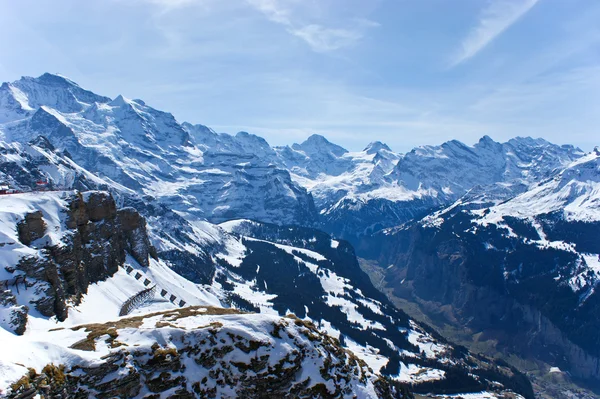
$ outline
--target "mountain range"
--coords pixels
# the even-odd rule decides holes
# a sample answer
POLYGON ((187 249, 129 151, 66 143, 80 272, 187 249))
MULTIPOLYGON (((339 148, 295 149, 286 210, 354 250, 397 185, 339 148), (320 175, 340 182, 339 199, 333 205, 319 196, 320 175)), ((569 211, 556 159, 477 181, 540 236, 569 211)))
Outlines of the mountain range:
POLYGON ((0 85, 0 181, 21 193, 0 196, 0 279, 15 285, 4 291, 0 316, 1 333, 22 347, 0 358, 3 374, 0 389, 14 396, 46 386, 69 395, 191 397, 265 397, 249 389, 276 379, 271 398, 289 390, 299 397, 409 397, 412 392, 487 398, 548 394, 540 380, 551 377, 552 395, 569 395, 579 390, 571 382, 597 390, 600 376, 598 279, 600 246, 600 154, 532 138, 515 138, 501 144, 485 136, 471 147, 456 140, 399 154, 380 141, 369 143, 363 151, 351 152, 317 134, 292 146, 272 147, 263 138, 243 131, 231 136, 204 126, 178 122, 172 114, 154 109, 141 100, 97 95, 60 75, 47 74, 0 85), (153 285, 158 294, 119 319, 120 305, 153 285), (50 364, 62 370, 64 383, 41 384, 42 370, 50 364), (122 390, 92 388, 99 381, 111 381, 122 390), (34 355, 51 341, 54 349, 45 356, 34 355), (439 331, 466 331, 447 340, 439 331), (16 292, 23 277, 28 290, 16 292), (500 354, 512 363, 490 359, 500 354), (524 361, 534 362, 536 367, 522 367, 524 361), (212 339, 222 344, 205 346, 212 339), (29 365, 17 362, 27 356, 29 365))

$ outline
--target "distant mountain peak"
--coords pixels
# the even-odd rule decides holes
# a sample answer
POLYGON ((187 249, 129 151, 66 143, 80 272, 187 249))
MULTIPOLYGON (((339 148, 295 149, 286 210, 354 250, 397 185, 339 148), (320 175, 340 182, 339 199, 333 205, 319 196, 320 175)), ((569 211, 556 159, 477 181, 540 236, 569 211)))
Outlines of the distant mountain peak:
POLYGON ((492 139, 489 135, 483 135, 485 136, 481 137, 478 143, 481 144, 497 144, 497 142, 492 139))
POLYGON ((47 72, 34 79, 47 84, 60 85, 68 85, 72 86, 81 87, 77 83, 65 76, 57 73, 49 73, 47 72))
POLYGON ((201 132, 212 135, 216 135, 217 133, 211 128, 205 125, 199 124, 193 124, 188 122, 184 122, 180 124, 183 128, 191 132, 192 131, 196 131, 201 132))
POLYGON ((324 136, 317 134, 313 134, 309 136, 303 143, 317 142, 330 143, 324 136))
POLYGON ((325 152, 330 152, 336 156, 339 157, 348 152, 345 148, 342 147, 327 140, 323 135, 313 134, 300 144, 294 144, 292 147, 293 149, 303 151, 309 154, 325 152))
POLYGON ((245 131, 239 131, 234 137, 248 150, 252 150, 260 155, 264 155, 265 152, 270 153, 272 152, 271 146, 269 144, 265 139, 257 135, 249 133, 245 131))
POLYGON ((120 94, 108 104, 111 106, 119 106, 128 105, 129 103, 129 102, 125 97, 120 94))
POLYGON ((379 141, 375 141, 370 143, 369 143, 365 149, 363 151, 367 153, 368 154, 373 154, 378 152, 381 150, 392 151, 387 144, 383 143, 379 141))
POLYGON ((502 143, 498 142, 497 142, 487 135, 484 135, 474 146, 474 148, 477 148, 490 150, 495 152, 496 151, 501 151, 502 145, 503 147, 502 143))
POLYGON ((509 140, 508 143, 517 144, 523 144, 532 146, 547 145, 551 145, 551 143, 550 143, 544 139, 540 138, 534 138, 530 136, 518 136, 509 140))
POLYGON ((62 113, 80 112, 95 103, 109 103, 111 98, 99 95, 84 89, 68 78, 58 74, 45 73, 36 78, 25 76, 11 83, 2 85, 2 93, 0 93, 0 107, 10 111, 10 115, 6 114, 4 118, 0 117, 3 122, 20 119, 31 114, 32 111, 42 106, 47 106, 53 108, 62 113))

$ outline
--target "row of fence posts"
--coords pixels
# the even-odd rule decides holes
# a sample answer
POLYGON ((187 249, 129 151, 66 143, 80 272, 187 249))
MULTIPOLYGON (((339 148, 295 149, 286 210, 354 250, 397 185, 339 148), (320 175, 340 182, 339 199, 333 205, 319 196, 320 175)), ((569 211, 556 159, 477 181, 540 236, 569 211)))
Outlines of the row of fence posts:
MULTIPOLYGON (((129 301, 134 306, 125 313, 125 314, 129 313, 133 308, 140 305, 151 297, 156 292, 156 284, 155 286, 145 289, 128 299, 123 305, 121 311, 122 313, 125 306, 129 301)), ((25 275, 19 275, 12 279, 4 280, 0 280, 0 290, 9 290, 16 289, 18 295, 20 292, 19 286, 22 285, 25 290, 27 290, 27 281, 25 275)), ((160 296, 168 300, 172 303, 180 307, 184 307, 187 303, 183 300, 179 300, 175 295, 171 294, 165 289, 161 289, 160 296)), ((125 269, 128 274, 131 274, 135 269, 128 264, 125 269)), ((138 271, 133 276, 136 280, 140 280, 144 276, 138 271)), ((151 283, 150 279, 145 278, 143 282, 144 286, 148 287, 151 283)))
POLYGON ((125 301, 122 306, 120 311, 119 316, 124 316, 128 314, 136 308, 140 306, 147 301, 154 297, 156 289, 156 285, 151 287, 143 290, 134 295, 125 301))
MULTIPOLYGON (((186 302, 182 300, 178 300, 178 299, 175 295, 171 294, 165 289, 161 289, 160 296, 168 300, 172 303, 180 307, 184 307, 186 304, 186 302)), ((128 265, 125 268, 126 272, 131 275, 135 270, 132 266, 128 265)), ((133 276, 136 280, 140 280, 143 276, 138 270, 133 276)), ((146 277, 143 282, 144 286, 149 286, 152 282, 146 277)))

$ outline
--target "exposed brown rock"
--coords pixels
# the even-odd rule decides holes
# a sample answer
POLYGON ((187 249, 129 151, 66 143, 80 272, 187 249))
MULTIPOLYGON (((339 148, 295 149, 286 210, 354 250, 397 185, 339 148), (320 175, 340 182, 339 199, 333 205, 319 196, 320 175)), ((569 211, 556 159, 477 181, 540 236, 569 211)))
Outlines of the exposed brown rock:
MULTIPOLYGON (((17 268, 24 271, 36 293, 41 294, 34 303, 37 310, 46 317, 56 316, 60 320, 66 319, 68 315, 67 300, 78 303, 86 292, 89 284, 101 281, 113 275, 125 261, 127 251, 142 265, 148 266, 151 247, 146 229, 145 219, 132 208, 127 208, 117 211, 115 202, 110 194, 102 192, 93 192, 86 195, 78 194, 71 199, 66 210, 66 227, 71 231, 63 236, 62 245, 50 246, 44 249, 44 256, 21 259, 17 268)), ((23 222, 19 224, 19 234, 23 242, 30 242, 44 234, 45 226, 41 212, 37 211, 27 215, 23 222)))
POLYGON ((31 213, 26 214, 24 220, 17 224, 17 228, 19 239, 22 243, 26 245, 30 245, 33 241, 40 238, 44 236, 46 229, 46 224, 43 219, 43 215, 41 211, 36 211, 31 213))
POLYGON ((140 265, 147 267, 149 266, 149 257, 152 247, 150 243, 146 229, 146 220, 133 208, 128 207, 119 210, 117 214, 118 221, 124 236, 128 251, 140 265))
POLYGON ((108 219, 114 219, 117 213, 115 201, 110 194, 105 192, 90 192, 86 204, 87 211, 90 221, 95 222, 108 219))
POLYGON ((7 321, 17 335, 21 335, 25 332, 26 328, 28 314, 29 308, 23 305, 17 305, 17 301, 15 295, 9 290, 0 291, 0 306, 7 308, 9 311, 9 315, 6 321, 7 321))

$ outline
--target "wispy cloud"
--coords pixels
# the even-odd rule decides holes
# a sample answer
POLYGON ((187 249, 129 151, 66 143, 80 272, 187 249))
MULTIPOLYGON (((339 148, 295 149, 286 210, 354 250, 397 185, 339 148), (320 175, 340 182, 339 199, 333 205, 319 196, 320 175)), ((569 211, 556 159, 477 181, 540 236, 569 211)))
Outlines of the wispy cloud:
POLYGON ((304 41, 316 52, 328 52, 353 45, 361 39, 369 28, 380 26, 375 22, 364 19, 352 20, 352 28, 329 27, 314 23, 304 23, 299 21, 292 8, 294 0, 246 0, 247 3, 262 13, 273 22, 283 25, 288 32, 304 41))
POLYGON ((246 0, 247 3, 255 8, 267 16, 271 21, 279 23, 288 26, 292 25, 290 19, 290 13, 289 9, 282 1, 278 0, 246 0))
POLYGON ((474 56, 530 10, 540 0, 501 0, 497 1, 492 1, 488 6, 484 8, 477 24, 462 41, 460 49, 452 61, 450 66, 455 66, 469 59, 474 56))
POLYGON ((288 29, 289 32, 303 40, 314 50, 318 52, 327 52, 351 45, 357 41, 362 37, 362 33, 356 31, 344 29, 338 29, 326 28, 320 25, 314 24, 310 24, 297 29, 288 29))
POLYGON ((190 5, 197 3, 197 0, 143 0, 161 7, 165 9, 174 9, 190 5))

